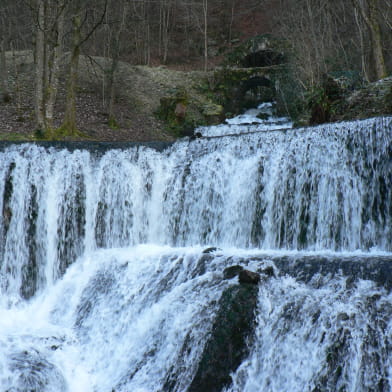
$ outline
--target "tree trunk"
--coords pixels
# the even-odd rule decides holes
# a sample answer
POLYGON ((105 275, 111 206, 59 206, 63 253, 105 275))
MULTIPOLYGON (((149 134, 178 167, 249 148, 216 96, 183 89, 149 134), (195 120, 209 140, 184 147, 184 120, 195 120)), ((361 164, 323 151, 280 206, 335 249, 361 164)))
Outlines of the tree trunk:
POLYGON ((11 98, 10 95, 8 87, 8 76, 7 72, 6 51, 4 39, 1 44, 0 51, 0 82, 1 100, 4 102, 9 102, 11 98))
POLYGON ((208 71, 208 0, 203 0, 203 6, 204 26, 204 71, 208 71))
POLYGON ((163 10, 162 31, 163 55, 163 63, 165 63, 166 65, 168 55, 169 41, 169 34, 171 18, 170 19, 171 9, 171 4, 172 3, 168 2, 163 10))
POLYGON ((232 37, 232 31, 234 22, 235 10, 236 3, 235 0, 233 0, 231 6, 230 22, 229 25, 228 39, 229 45, 231 45, 232 37))
POLYGON ((371 37, 372 45, 373 56, 375 69, 377 79, 385 78, 387 75, 384 56, 383 51, 380 25, 377 19, 377 0, 369 0, 369 25, 371 37))
POLYGON ((114 108, 116 92, 115 85, 115 80, 118 67, 120 53, 121 47, 121 36, 125 28, 127 18, 128 10, 128 5, 126 4, 123 10, 121 22, 114 40, 114 49, 112 55, 112 62, 110 71, 109 76, 109 82, 108 89, 109 93, 108 118, 108 125, 115 127, 116 125, 116 120, 114 114, 114 108))
POLYGON ((357 0, 352 0, 354 7, 358 9, 369 30, 371 44, 375 75, 376 79, 380 79, 386 76, 387 72, 386 71, 385 61, 383 52, 382 43, 381 31, 379 22, 377 18, 378 8, 378 0, 366 0, 367 6, 366 10, 364 4, 357 0))
POLYGON ((355 21, 358 28, 358 32, 360 41, 361 59, 361 67, 364 79, 368 82, 369 82, 368 70, 367 65, 365 51, 364 39, 363 35, 363 30, 358 13, 358 11, 355 7, 354 14, 355 12, 355 21))
POLYGON ((73 17, 73 42, 70 61, 66 92, 66 106, 64 120, 61 129, 68 135, 75 135, 78 133, 76 123, 76 93, 78 74, 80 52, 81 34, 80 27, 81 29, 81 17, 79 13, 73 17))
POLYGON ((59 8, 65 6, 62 4, 55 10, 59 13, 56 22, 56 30, 53 45, 55 46, 51 48, 51 65, 49 69, 49 74, 47 92, 47 100, 45 110, 46 126, 49 131, 52 131, 53 127, 54 109, 55 104, 57 96, 58 88, 59 76, 60 64, 60 60, 62 56, 62 44, 64 25, 64 11, 59 8))
POLYGON ((44 131, 46 127, 45 120, 44 86, 45 60, 45 44, 46 46, 44 29, 45 21, 45 15, 44 2, 43 0, 39 0, 38 4, 37 17, 36 36, 35 41, 36 45, 35 50, 35 57, 36 61, 35 68, 35 102, 36 124, 37 129, 44 131))

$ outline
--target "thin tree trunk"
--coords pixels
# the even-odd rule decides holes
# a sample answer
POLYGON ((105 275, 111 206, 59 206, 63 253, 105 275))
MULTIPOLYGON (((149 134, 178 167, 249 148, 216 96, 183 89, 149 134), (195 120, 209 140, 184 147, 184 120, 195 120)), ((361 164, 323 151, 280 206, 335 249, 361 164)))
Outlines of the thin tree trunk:
MULTIPOLYGON (((150 66, 151 62, 151 38, 150 23, 148 19, 147 25, 147 39, 146 56, 146 65, 149 66, 150 66)), ((148 16, 146 17, 148 18, 148 16)))
POLYGON ((167 1, 166 9, 163 10, 163 44, 164 50, 163 57, 163 61, 166 65, 168 55, 169 41, 169 33, 171 18, 170 19, 171 9, 171 3, 167 1))
POLYGON ((38 3, 37 22, 36 35, 36 41, 35 56, 36 60, 35 69, 35 102, 36 124, 38 130, 44 131, 46 126, 45 125, 44 96, 44 83, 45 61, 45 35, 44 30, 45 18, 44 1, 40 0, 38 3))
POLYGON ((62 42, 64 26, 64 13, 61 9, 59 15, 56 22, 57 27, 56 36, 56 40, 52 49, 51 55, 52 59, 51 63, 51 67, 49 71, 49 80, 47 96, 47 101, 45 111, 47 126, 50 132, 53 128, 54 108, 57 96, 59 78, 60 60, 62 56, 62 42))
POLYGON ((386 76, 387 72, 386 71, 385 60, 383 52, 381 32, 380 25, 377 18, 377 6, 378 0, 367 0, 368 14, 363 5, 357 0, 352 0, 353 4, 359 11, 369 30, 372 49, 372 54, 374 65, 376 79, 380 79, 386 76))
POLYGON ((356 7, 354 11, 355 13, 355 19, 358 29, 360 41, 361 55, 361 65, 363 76, 368 83, 369 79, 367 69, 364 40, 363 35, 363 31, 361 27, 357 8, 356 7))
POLYGON ((126 4, 123 11, 121 23, 115 39, 114 45, 115 45, 112 57, 112 62, 110 71, 109 76, 109 84, 108 88, 110 96, 109 98, 108 117, 108 121, 109 125, 114 126, 116 125, 116 122, 114 114, 115 95, 115 80, 116 74, 118 67, 120 53, 121 43, 121 36, 125 27, 126 20, 128 12, 128 7, 126 4))
POLYGON ((66 106, 64 120, 62 126, 63 131, 69 135, 77 135, 76 116, 76 92, 78 75, 80 51, 81 34, 80 30, 81 26, 81 17, 79 13, 73 17, 73 42, 70 61, 66 92, 66 106))
POLYGON ((229 27, 229 32, 228 39, 229 45, 231 45, 232 37, 232 30, 234 22, 235 8, 235 4, 236 6, 235 0, 233 0, 231 6, 231 11, 229 27))
POLYGON ((21 90, 19 74, 15 50, 11 44, 12 55, 12 59, 14 72, 14 92, 15 96, 16 108, 18 116, 21 116, 21 90))
POLYGON ((158 53, 159 57, 162 57, 162 51, 163 37, 163 33, 164 13, 164 1, 161 0, 159 4, 159 23, 158 42, 158 53))
POLYGON ((371 39, 372 42, 373 56, 375 64, 376 77, 379 79, 386 77, 387 74, 386 69, 385 62, 382 45, 381 31, 379 23, 377 19, 377 0, 369 0, 369 16, 371 39))
POLYGON ((1 99, 3 102, 7 102, 11 100, 10 93, 8 87, 8 83, 7 66, 5 44, 4 39, 1 44, 0 51, 0 85, 1 95, 2 93, 1 99))
POLYGON ((110 75, 109 82, 110 83, 109 92, 110 96, 108 108, 108 125, 114 128, 118 125, 117 124, 114 113, 115 99, 116 96, 115 91, 115 77, 114 73, 118 63, 117 59, 113 59, 112 62, 112 68, 111 72, 114 74, 110 75))
POLYGON ((203 0, 203 6, 204 26, 204 71, 208 71, 208 0, 203 0))

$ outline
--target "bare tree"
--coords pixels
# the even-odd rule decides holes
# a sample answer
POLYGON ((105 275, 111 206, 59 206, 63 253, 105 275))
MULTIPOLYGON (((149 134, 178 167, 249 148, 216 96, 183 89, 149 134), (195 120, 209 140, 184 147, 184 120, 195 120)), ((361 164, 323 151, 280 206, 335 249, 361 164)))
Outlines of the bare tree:
POLYGON ((75 1, 72 5, 71 20, 72 29, 71 34, 72 38, 71 42, 69 66, 68 71, 66 89, 66 104, 64 118, 63 122, 59 130, 60 133, 64 133, 71 136, 76 136, 78 133, 76 121, 76 95, 80 55, 82 46, 92 35, 97 28, 103 23, 107 8, 107 0, 104 3, 102 7, 102 12, 99 19, 89 28, 85 31, 82 30, 87 25, 86 23, 89 13, 88 3, 86 2, 75 1))
MULTIPOLYGON (((8 78, 8 73, 11 67, 9 52, 17 50, 17 48, 25 47, 26 31, 29 26, 26 22, 26 14, 25 9, 13 1, 9 0, 2 0, 0 7, 0 101, 9 102, 12 97, 11 87, 8 78)), ((13 71, 17 71, 17 68, 13 71)))
POLYGON ((175 3, 171 0, 161 0, 159 4, 160 5, 159 10, 159 55, 161 56, 163 63, 167 63, 168 51, 169 49, 170 35, 173 24, 173 18, 175 3))
POLYGON ((363 19, 369 31, 371 43, 373 62, 375 70, 375 75, 377 79, 381 79, 387 75, 383 50, 381 31, 379 20, 380 10, 381 12, 379 1, 377 0, 352 0, 353 6, 359 13, 363 19))
POLYGON ((202 1, 203 15, 203 25, 204 45, 204 71, 208 71, 208 0, 204 0, 202 1))
POLYGON ((9 89, 8 84, 7 61, 6 60, 6 44, 4 39, 3 38, 0 44, 0 84, 1 100, 4 102, 8 102, 11 98, 9 89))
POLYGON ((119 62, 121 50, 122 42, 122 35, 124 34, 129 11, 129 4, 126 0, 120 3, 121 6, 116 8, 115 16, 117 21, 114 25, 114 34, 112 34, 112 38, 109 42, 109 46, 108 53, 111 54, 111 65, 108 74, 108 90, 109 94, 108 115, 108 124, 111 126, 116 126, 116 121, 114 111, 116 92, 115 83, 116 85, 116 78, 119 62))
POLYGON ((5 4, 0 10, 0 34, 1 38, 0 43, 0 86, 1 100, 5 102, 9 101, 11 98, 8 83, 7 63, 6 58, 7 40, 11 39, 10 38, 9 33, 10 32, 7 24, 7 20, 9 17, 8 8, 5 4))
POLYGON ((53 132, 54 110, 58 89, 60 66, 63 56, 64 24, 65 15, 69 0, 37 0, 29 2, 33 17, 35 29, 35 50, 34 54, 35 64, 35 102, 36 126, 41 132, 46 133, 49 138, 53 132))
POLYGON ((45 72, 46 68, 46 60, 45 56, 46 52, 45 47, 46 47, 45 32, 45 0, 38 0, 36 7, 36 23, 35 46, 35 103, 36 123, 39 130, 46 131, 44 91, 46 87, 45 72))

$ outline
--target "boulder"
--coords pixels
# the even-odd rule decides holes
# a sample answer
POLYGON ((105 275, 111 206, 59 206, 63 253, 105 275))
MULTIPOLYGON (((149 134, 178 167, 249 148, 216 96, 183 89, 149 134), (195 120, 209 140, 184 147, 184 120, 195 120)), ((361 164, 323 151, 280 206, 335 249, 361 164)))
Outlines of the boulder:
POLYGON ((187 392, 219 392, 232 383, 231 375, 249 354, 249 347, 248 342, 252 339, 255 325, 255 313, 257 302, 257 297, 258 291, 257 286, 248 284, 242 284, 229 287, 223 293, 219 303, 219 309, 209 339, 206 344, 194 378, 187 392))
POLYGON ((224 119, 224 109, 222 105, 216 104, 210 102, 206 104, 205 104, 202 109, 202 113, 205 119, 207 125, 212 125, 217 124, 223 121, 224 119))
POLYGON ((275 272, 273 267, 272 266, 268 266, 262 270, 261 273, 266 276, 269 277, 275 277, 275 272))
POLYGON ((243 284, 252 284, 257 285, 260 281, 260 275, 257 273, 244 269, 239 272, 239 282, 243 284))
POLYGON ((262 278, 267 278, 275 276, 275 272, 273 266, 268 266, 261 270, 260 273, 261 274, 244 269, 241 265, 234 265, 226 268, 223 272, 223 279, 231 279, 238 276, 240 283, 258 284, 262 278))
POLYGON ((207 254, 215 252, 222 249, 215 247, 210 247, 205 249, 204 249, 202 253, 205 254, 207 254))
POLYGON ((240 273, 243 269, 243 267, 239 265, 236 265, 228 267, 223 271, 223 278, 227 280, 227 279, 231 279, 239 275, 240 273))

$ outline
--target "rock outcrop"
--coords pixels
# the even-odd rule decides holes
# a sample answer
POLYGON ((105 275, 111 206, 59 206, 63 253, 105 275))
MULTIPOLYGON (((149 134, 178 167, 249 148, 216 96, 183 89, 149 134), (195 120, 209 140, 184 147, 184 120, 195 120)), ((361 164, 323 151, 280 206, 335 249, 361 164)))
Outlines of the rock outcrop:
POLYGON ((230 374, 235 371, 249 352, 247 341, 252 338, 255 325, 255 318, 254 316, 257 303, 257 297, 258 289, 257 285, 249 284, 233 285, 224 291, 220 300, 220 308, 213 326, 210 338, 206 344, 195 376, 187 392, 220 392, 222 388, 231 384, 231 378, 230 374))

